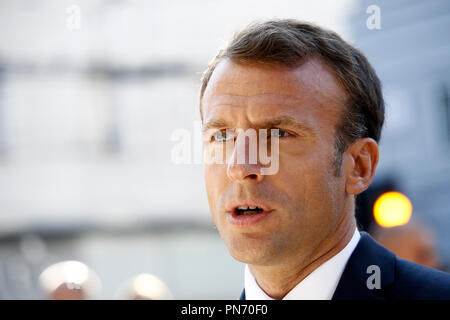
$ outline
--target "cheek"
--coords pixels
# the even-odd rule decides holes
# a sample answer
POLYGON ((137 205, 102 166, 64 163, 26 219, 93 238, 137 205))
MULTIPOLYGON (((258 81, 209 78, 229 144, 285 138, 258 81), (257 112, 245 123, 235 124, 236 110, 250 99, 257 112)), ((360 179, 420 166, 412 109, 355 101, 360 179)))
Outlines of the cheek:
POLYGON ((211 212, 214 214, 216 210, 216 206, 223 191, 226 187, 226 167, 223 165, 212 164, 214 165, 205 165, 204 168, 205 183, 207 196, 211 212))
POLYGON ((333 197, 332 193, 334 192, 333 182, 335 178, 329 158, 322 155, 311 153, 306 154, 284 155, 280 158, 280 167, 278 181, 279 187, 289 198, 289 202, 293 204, 305 214, 317 211, 319 208, 327 205, 333 197))
POLYGON ((324 171, 323 161, 319 158, 309 154, 294 154, 292 155, 284 155, 280 156, 280 170, 279 170, 281 179, 285 181, 291 193, 296 192, 310 188, 314 188, 314 185, 318 183, 321 179, 322 172, 324 171))

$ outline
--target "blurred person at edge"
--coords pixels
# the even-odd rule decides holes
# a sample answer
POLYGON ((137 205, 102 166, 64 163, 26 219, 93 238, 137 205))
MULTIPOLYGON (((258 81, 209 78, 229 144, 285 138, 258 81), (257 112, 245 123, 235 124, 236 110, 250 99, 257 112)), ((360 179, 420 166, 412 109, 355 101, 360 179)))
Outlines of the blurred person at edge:
POLYGON ((244 288, 239 299, 389 299, 450 299, 450 274, 439 271, 398 258, 390 251, 380 245, 367 233, 358 231, 355 219, 355 196, 368 188, 373 180, 379 156, 378 144, 384 119, 384 105, 380 82, 374 70, 363 54, 334 33, 309 23, 288 19, 253 23, 234 35, 228 44, 220 50, 203 74, 200 95, 200 110, 203 126, 204 149, 206 154, 225 154, 225 161, 207 162, 204 167, 207 196, 213 220, 232 257, 245 264, 244 288), (228 147, 234 144, 244 146, 246 159, 250 159, 250 144, 244 133, 249 129, 266 129, 275 134, 266 141, 271 147, 273 138, 279 142, 279 149, 272 150, 271 159, 278 159, 279 169, 273 174, 263 174, 268 161, 237 161, 238 148, 228 147))
POLYGON ((157 277, 151 274, 145 273, 137 275, 127 281, 120 287, 115 296, 115 299, 122 300, 169 300, 173 299, 172 294, 165 283, 157 277))
POLYGON ((424 224, 417 221, 411 221, 405 225, 388 228, 376 227, 372 232, 374 239, 376 240, 385 247, 393 252, 400 258, 420 264, 431 268, 444 270, 441 265, 436 246, 436 241, 434 233, 426 226, 424 224))
POLYGON ((100 280, 96 273, 83 262, 69 260, 71 261, 63 261, 49 266, 39 275, 39 285, 46 299, 53 300, 89 300, 97 298, 101 287, 100 280))

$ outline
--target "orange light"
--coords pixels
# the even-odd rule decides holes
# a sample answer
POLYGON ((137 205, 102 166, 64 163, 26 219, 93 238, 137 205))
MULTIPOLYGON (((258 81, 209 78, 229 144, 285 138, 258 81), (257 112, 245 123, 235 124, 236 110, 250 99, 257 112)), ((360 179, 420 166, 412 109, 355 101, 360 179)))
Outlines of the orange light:
POLYGON ((374 205, 373 211, 374 217, 376 221, 380 226, 385 227, 391 227, 398 226, 406 224, 410 220, 412 213, 412 205, 410 200, 406 196, 399 192, 392 191, 382 194, 376 201, 374 205))

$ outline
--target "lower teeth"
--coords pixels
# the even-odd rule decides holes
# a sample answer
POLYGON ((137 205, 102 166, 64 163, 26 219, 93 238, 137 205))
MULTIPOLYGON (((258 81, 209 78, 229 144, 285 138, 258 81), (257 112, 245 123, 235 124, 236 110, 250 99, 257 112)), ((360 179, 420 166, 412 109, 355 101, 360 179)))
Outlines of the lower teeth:
POLYGON ((241 211, 240 210, 239 215, 253 215, 258 213, 261 211, 241 211))

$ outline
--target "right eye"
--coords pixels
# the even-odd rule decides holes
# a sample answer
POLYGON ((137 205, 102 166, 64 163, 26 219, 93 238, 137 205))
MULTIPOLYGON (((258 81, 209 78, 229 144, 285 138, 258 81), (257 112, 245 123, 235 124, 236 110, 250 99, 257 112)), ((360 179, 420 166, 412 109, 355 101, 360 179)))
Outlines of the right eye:
POLYGON ((212 135, 211 140, 213 142, 224 142, 228 140, 233 137, 228 131, 224 129, 216 132, 212 135))

